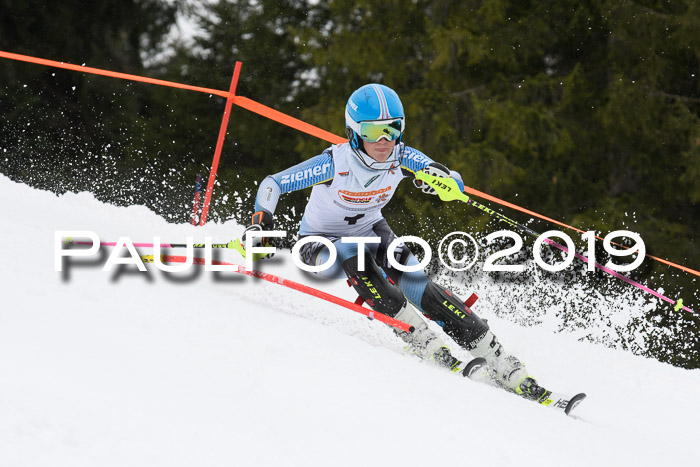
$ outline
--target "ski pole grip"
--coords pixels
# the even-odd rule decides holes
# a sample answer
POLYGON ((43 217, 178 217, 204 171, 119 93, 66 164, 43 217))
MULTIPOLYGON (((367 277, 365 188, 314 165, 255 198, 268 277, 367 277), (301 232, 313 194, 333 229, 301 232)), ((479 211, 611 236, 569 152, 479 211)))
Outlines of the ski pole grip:
POLYGON ((418 170, 415 174, 415 178, 429 184, 437 193, 441 200, 446 201, 460 200, 466 203, 468 203, 471 198, 462 192, 456 180, 450 177, 437 177, 418 170))

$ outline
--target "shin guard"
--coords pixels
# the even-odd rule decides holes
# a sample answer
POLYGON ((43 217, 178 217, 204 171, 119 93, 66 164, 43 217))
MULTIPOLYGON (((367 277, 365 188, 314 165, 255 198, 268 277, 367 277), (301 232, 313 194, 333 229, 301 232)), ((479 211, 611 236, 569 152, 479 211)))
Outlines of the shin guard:
POLYGON ((445 322, 444 331, 465 349, 471 350, 475 344, 489 329, 488 324, 470 310, 454 295, 433 282, 429 282, 426 287, 421 302, 421 306, 425 314, 433 320, 445 322))
POLYGON ((407 301, 400 288, 389 280, 380 269, 370 254, 365 252, 364 256, 365 264, 364 271, 360 271, 358 266, 359 260, 358 256, 347 259, 342 265, 345 272, 351 284, 362 299, 375 310, 394 318, 407 301))
POLYGON ((490 330, 487 323, 462 304, 460 300, 450 292, 431 282, 426 288, 421 305, 425 313, 433 319, 443 321, 445 332, 475 357, 484 357, 488 364, 490 373, 500 384, 509 389, 515 391, 527 376, 527 370, 520 360, 505 350, 496 337, 490 330))

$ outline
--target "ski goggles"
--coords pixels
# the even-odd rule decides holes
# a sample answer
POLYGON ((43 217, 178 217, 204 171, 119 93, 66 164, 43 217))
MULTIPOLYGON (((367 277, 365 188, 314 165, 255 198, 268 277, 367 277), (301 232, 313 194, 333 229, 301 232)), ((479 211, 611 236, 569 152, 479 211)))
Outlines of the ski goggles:
POLYGON ((401 136, 403 124, 403 119, 399 118, 393 120, 373 121, 365 121, 359 123, 359 131, 356 130, 360 137, 366 142, 373 143, 378 141, 383 138, 389 141, 393 141, 401 136))

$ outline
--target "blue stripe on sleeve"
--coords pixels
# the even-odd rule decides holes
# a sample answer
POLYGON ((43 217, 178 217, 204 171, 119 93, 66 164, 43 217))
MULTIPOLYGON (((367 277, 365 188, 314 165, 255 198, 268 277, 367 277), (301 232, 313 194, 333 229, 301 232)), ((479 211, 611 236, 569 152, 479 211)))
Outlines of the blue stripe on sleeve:
MULTIPOLYGON (((406 146, 404 148, 404 156, 402 160, 401 167, 414 173, 421 170, 434 161, 423 153, 414 148, 406 146)), ((455 171, 450 171, 451 177, 456 180, 461 191, 464 192, 464 184, 461 175, 455 171)))
POLYGON ((272 176, 279 185, 283 193, 287 193, 310 187, 316 184, 325 182, 333 178, 334 172, 334 164, 330 152, 324 152, 324 153, 287 169, 272 176))
POLYGON ((428 165, 434 161, 430 158, 418 150, 411 147, 405 146, 404 149, 404 153, 401 165, 402 167, 414 173, 421 170, 428 165))
POLYGON ((326 182, 334 178, 334 163, 330 152, 328 150, 321 154, 273 175, 267 177, 261 184, 257 193, 255 206, 256 212, 262 207, 273 214, 281 194, 299 190, 310 187, 317 184, 326 182))

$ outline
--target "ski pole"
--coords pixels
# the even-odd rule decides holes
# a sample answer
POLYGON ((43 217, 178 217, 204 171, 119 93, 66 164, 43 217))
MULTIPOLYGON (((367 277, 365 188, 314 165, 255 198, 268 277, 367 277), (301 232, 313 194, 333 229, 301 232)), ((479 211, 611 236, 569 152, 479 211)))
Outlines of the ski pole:
MULTIPOLYGON (((475 196, 489 200, 510 208, 520 211, 537 218, 553 223, 562 227, 576 231, 583 234, 584 231, 556 220, 521 207, 503 200, 501 200, 490 195, 474 189, 473 188, 465 187, 465 191, 475 196)), ((647 253, 644 255, 649 258, 669 266, 700 277, 700 271, 678 264, 672 262, 647 253)), ((623 248, 629 248, 614 242, 610 243, 614 245, 623 248)), ((605 240, 601 237, 596 235, 595 238, 601 240, 605 240)))
MULTIPOLYGON (((240 244, 240 240, 236 239, 226 243, 217 243, 211 244, 211 248, 224 249, 233 249, 238 251, 238 245, 240 244)), ((167 243, 160 243, 160 248, 185 248, 189 246, 187 244, 167 243)), ((75 245, 92 245, 92 242, 86 241, 77 241, 70 239, 65 239, 62 244, 75 245)), ((152 248, 156 246, 152 243, 133 243, 133 246, 137 248, 152 248)), ((117 245, 117 242, 100 242, 100 246, 108 246, 113 247, 117 245)), ((203 243, 193 244, 193 248, 204 248, 207 246, 203 243)))
MULTIPOLYGON (((237 238, 226 243, 221 243, 211 244, 211 248, 216 249, 228 249, 236 251, 244 258, 246 258, 246 252, 241 240, 237 238)), ((86 241, 76 241, 72 239, 66 239, 61 243, 72 245, 87 245, 92 246, 92 242, 86 241)), ((187 248, 188 244, 163 243, 159 243, 160 248, 187 248)), ((133 243, 134 248, 154 248, 157 244, 149 243, 133 243)), ((266 253, 255 253, 253 256, 253 262, 268 256, 266 253)), ((117 242, 100 242, 100 246, 106 246, 113 247, 117 246, 117 242)), ((193 248, 205 248, 208 246, 204 243, 193 244, 193 248)))
POLYGON ((191 215, 191 225, 197 225, 199 218, 200 198, 202 183, 202 178, 199 173, 196 177, 193 211, 191 215))
MULTIPOLYGON (((506 216, 499 212, 473 200, 467 195, 461 191, 457 182, 455 179, 446 177, 436 177, 418 170, 415 174, 416 178, 431 185, 443 201, 448 201, 459 200, 471 206, 475 207, 509 225, 520 229, 535 237, 539 237, 538 233, 524 225, 506 216)), ((682 309, 693 314, 693 310, 683 305, 683 299, 673 300, 621 274, 594 261, 594 266, 601 270, 665 301, 673 305, 675 311, 682 309)), ((548 238, 543 241, 567 253, 568 249, 562 245, 548 238)), ((589 259, 574 251, 574 257, 589 264, 589 259)))

